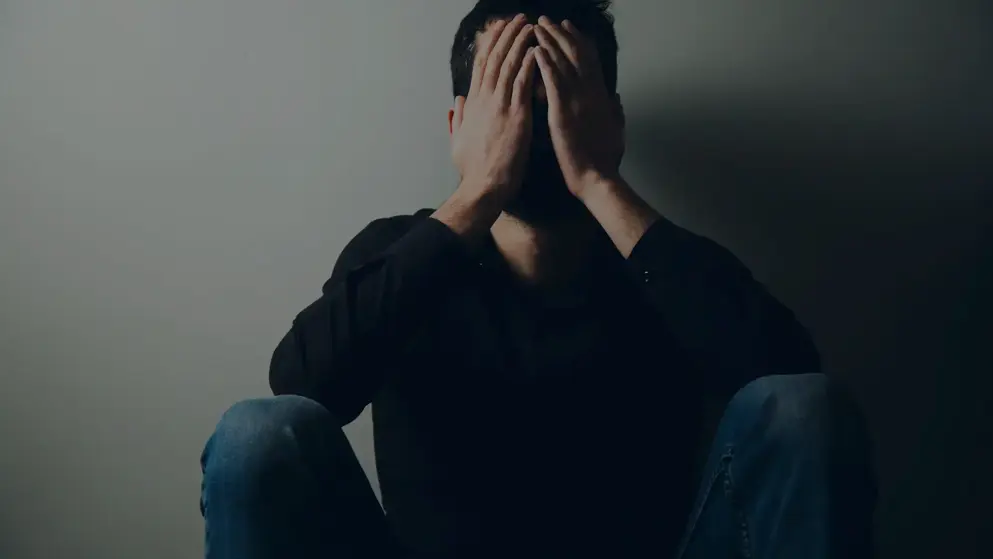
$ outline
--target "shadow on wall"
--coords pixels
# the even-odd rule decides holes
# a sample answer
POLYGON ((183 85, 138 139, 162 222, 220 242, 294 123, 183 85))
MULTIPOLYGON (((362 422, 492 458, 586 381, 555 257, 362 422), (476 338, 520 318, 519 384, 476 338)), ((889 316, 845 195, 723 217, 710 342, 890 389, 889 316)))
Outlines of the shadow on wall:
POLYGON ((857 112, 823 105, 795 106, 698 99, 628 114, 628 161, 656 190, 642 190, 652 203, 680 224, 717 240, 740 256, 773 291, 799 314, 818 340, 827 369, 850 382, 865 407, 876 439, 881 498, 877 516, 880 557, 974 557, 985 537, 988 504, 993 498, 990 483, 993 393, 990 343, 993 338, 993 119, 967 107, 924 107, 915 114, 873 116, 871 106, 857 112))

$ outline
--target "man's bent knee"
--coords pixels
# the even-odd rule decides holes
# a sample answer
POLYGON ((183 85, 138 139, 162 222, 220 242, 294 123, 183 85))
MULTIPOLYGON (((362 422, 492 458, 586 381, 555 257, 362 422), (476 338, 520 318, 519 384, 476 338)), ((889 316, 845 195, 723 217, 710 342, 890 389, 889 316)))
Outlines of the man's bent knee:
POLYGON ((300 396, 285 395, 274 397, 245 400, 234 405, 223 414, 205 448, 201 460, 205 474, 221 475, 226 478, 260 475, 273 465, 287 461, 299 448, 299 438, 301 434, 330 429, 338 429, 338 425, 327 410, 318 403, 300 396))
POLYGON ((746 385, 732 398, 727 411, 728 419, 746 424, 760 426, 768 434, 791 439, 807 440, 813 435, 827 435, 833 424, 853 410, 852 400, 839 383, 822 373, 773 375, 759 378, 746 385))

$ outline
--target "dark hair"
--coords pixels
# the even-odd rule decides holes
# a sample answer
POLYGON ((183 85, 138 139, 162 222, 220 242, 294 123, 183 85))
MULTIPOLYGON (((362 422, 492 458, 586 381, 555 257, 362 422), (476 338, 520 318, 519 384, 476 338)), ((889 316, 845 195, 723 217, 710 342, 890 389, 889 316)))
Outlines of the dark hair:
POLYGON ((524 13, 533 24, 539 16, 544 15, 557 22, 567 19, 596 44, 604 78, 609 92, 615 94, 617 82, 617 54, 618 48, 613 18, 609 11, 611 0, 479 0, 460 24, 453 43, 450 62, 452 78, 453 96, 466 95, 470 87, 477 34, 483 31, 490 22, 524 13))

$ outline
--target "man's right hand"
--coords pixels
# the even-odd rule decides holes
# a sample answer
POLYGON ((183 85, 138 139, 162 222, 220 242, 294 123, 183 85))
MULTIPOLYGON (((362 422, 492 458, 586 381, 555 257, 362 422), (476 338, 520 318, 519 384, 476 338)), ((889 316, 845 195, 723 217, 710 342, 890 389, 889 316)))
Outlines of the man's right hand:
POLYGON ((470 233, 488 229, 505 205, 519 190, 530 147, 532 124, 532 94, 536 65, 534 50, 529 45, 534 30, 523 15, 510 20, 497 22, 480 40, 479 51, 475 58, 470 88, 467 97, 456 97, 452 125, 452 157, 461 178, 460 186, 454 195, 436 211, 434 217, 446 223, 458 233, 470 233))

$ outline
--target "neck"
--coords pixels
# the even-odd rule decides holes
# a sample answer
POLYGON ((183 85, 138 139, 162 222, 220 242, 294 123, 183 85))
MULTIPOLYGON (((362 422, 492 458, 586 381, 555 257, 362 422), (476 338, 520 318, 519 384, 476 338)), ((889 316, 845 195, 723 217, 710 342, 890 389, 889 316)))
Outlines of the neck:
POLYGON ((515 275, 527 285, 553 288, 582 279, 590 261, 591 247, 596 235, 596 227, 587 220, 577 219, 542 225, 527 222, 503 212, 491 228, 492 237, 499 251, 515 275))

